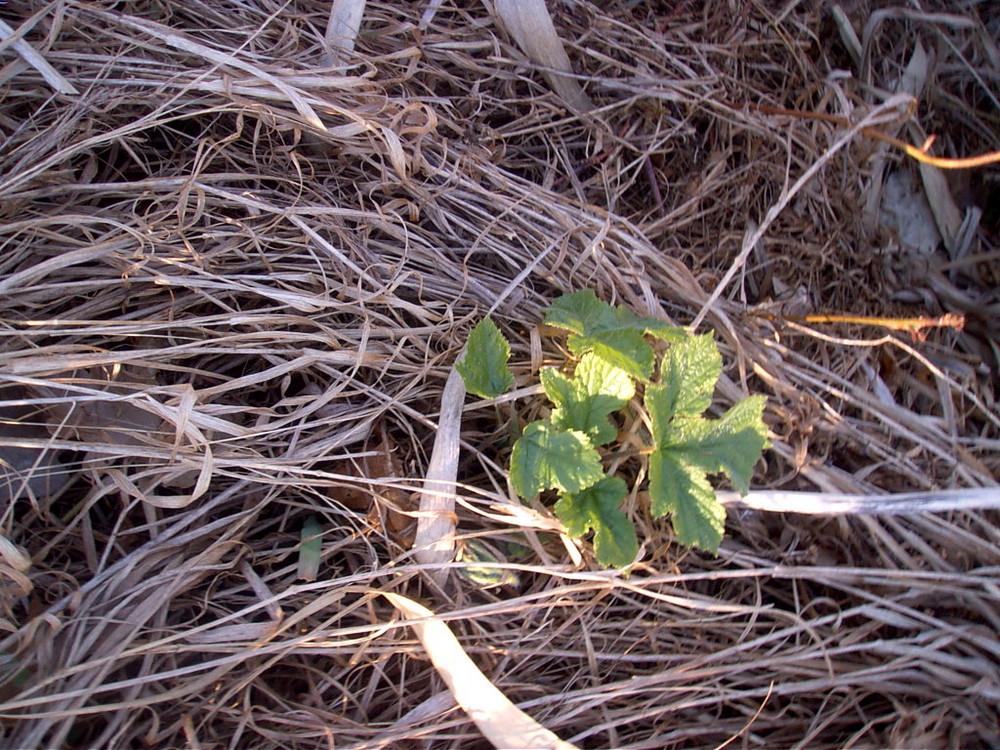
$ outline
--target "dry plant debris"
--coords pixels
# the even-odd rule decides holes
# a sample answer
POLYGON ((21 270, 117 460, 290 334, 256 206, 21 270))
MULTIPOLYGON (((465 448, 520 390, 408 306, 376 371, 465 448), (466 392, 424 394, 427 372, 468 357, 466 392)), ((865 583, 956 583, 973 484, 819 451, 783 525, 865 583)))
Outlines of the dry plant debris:
POLYGON ((854 495, 998 488, 1000 432, 996 394, 1000 343, 998 167, 938 173, 859 131, 863 123, 919 148, 934 133, 933 154, 958 158, 1000 151, 1000 7, 995 3, 842 3, 553 1, 546 5, 592 111, 573 114, 484 2, 367 2, 352 52, 344 45, 332 69, 328 3, 22 2, 2 5, 0 147, 0 586, 0 737, 8 747, 472 748, 484 744, 382 592, 431 603, 478 667, 520 710, 577 747, 995 747, 1000 745, 1000 535, 996 510, 829 517, 733 510, 719 558, 682 552, 657 524, 639 528, 645 556, 628 579, 598 569, 586 547, 568 545, 545 507, 513 504, 504 468, 511 431, 541 407, 531 388, 505 403, 466 403, 455 494, 459 535, 519 546, 517 589, 438 588, 414 559, 403 517, 422 489, 445 381, 473 321, 489 312, 513 342, 521 385, 559 353, 542 347, 534 328, 548 300, 586 286, 643 314, 717 331, 727 368, 717 395, 723 407, 751 392, 766 393, 773 448, 756 470, 755 488, 854 495), (886 180, 902 171, 928 197, 942 242, 931 250, 909 247, 877 217, 886 180), (859 324, 795 322, 805 315, 925 318, 964 313, 965 330, 929 329, 925 341, 859 324), (325 531, 318 580, 296 580, 302 526, 316 515, 325 531))

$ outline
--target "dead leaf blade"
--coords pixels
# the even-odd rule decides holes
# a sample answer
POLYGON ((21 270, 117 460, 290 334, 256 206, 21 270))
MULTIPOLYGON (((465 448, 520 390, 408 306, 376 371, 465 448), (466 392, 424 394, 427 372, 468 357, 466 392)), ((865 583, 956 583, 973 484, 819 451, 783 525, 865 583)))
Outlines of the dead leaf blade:
POLYGON ((460 705, 472 719, 486 738, 497 748, 550 748, 554 750, 571 750, 577 746, 564 741, 519 709, 478 669, 445 623, 435 619, 435 613, 407 597, 392 593, 382 592, 384 596, 409 620, 412 628, 431 658, 432 662, 460 705))

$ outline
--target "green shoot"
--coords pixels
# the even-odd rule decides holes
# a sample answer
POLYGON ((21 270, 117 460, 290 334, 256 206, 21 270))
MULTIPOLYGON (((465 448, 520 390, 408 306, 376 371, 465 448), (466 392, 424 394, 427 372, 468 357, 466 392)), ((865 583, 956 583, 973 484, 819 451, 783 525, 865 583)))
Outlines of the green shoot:
POLYGON ((514 378, 507 364, 510 354, 510 346, 494 322, 488 318, 484 318, 471 332, 467 341, 465 358, 454 365, 461 375, 467 391, 484 398, 494 398, 509 390, 514 385, 514 378))
MULTIPOLYGON (((639 385, 643 390, 642 406, 651 429, 651 445, 636 454, 647 458, 652 515, 657 518, 670 514, 679 542, 716 553, 722 538, 726 513, 709 481, 709 475, 726 474, 739 492, 748 492, 754 466, 767 444, 763 419, 764 397, 755 395, 734 405, 719 419, 706 419, 723 361, 711 334, 697 336, 653 318, 638 316, 626 308, 605 304, 589 289, 559 297, 545 313, 544 323, 569 333, 567 347, 578 360, 572 374, 548 367, 540 375, 542 386, 553 407, 549 418, 530 423, 513 447, 510 471, 512 486, 526 500, 550 489, 559 493, 554 510, 572 537, 593 532, 596 558, 602 565, 625 567, 633 563, 639 547, 634 528, 620 506, 629 491, 623 479, 605 474, 599 448, 613 444, 619 431, 611 416, 629 407, 639 385), (659 363, 657 383, 649 381, 656 370, 656 353, 648 336, 670 344, 659 363)), ((507 366, 511 347, 488 318, 470 334, 465 361, 457 365, 469 391, 485 397, 496 397, 514 383, 507 366)))

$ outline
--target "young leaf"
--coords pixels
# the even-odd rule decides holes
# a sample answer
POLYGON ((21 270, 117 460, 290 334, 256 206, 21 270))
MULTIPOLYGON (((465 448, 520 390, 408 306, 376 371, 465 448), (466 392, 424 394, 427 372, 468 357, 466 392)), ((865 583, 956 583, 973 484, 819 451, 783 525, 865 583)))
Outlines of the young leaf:
POLYGON ((562 494, 554 509, 556 514, 564 524, 571 536, 582 536, 590 529, 594 529, 594 544, 597 560, 603 565, 620 568, 631 564, 637 555, 638 544, 634 528, 630 519, 618 508, 627 491, 626 483, 618 477, 606 476, 594 485, 576 494, 562 494))
POLYGON ((582 356, 572 379, 566 377, 553 368, 547 368, 541 371, 541 381, 547 395, 556 407, 550 418, 553 425, 562 430, 577 430, 586 434, 595 446, 611 442, 617 436, 617 430, 608 418, 609 414, 622 408, 634 394, 633 380, 624 370, 614 367, 591 352, 582 356))
POLYGON ((665 321, 656 318, 645 316, 640 317, 636 315, 635 320, 636 327, 642 328, 645 333, 669 343, 681 341, 689 337, 690 334, 682 327, 670 325, 665 321))
POLYGON ((766 399, 762 396, 751 396, 735 404, 719 420, 691 419, 679 419, 672 422, 666 439, 657 446, 675 454, 684 464, 700 469, 709 474, 722 472, 729 476, 737 490, 743 494, 747 493, 755 464, 767 442, 766 427, 761 418, 766 399))
POLYGON ((530 498, 547 489, 556 489, 572 494, 578 493, 601 479, 603 472, 599 455, 585 434, 575 430, 561 431, 546 420, 539 420, 528 425, 514 446, 511 457, 510 476, 515 490, 522 498, 530 498))
POLYGON ((571 332, 567 342, 571 351, 579 357, 591 350, 611 365, 624 370, 636 379, 647 380, 651 374, 654 360, 653 350, 644 337, 645 329, 644 321, 625 308, 619 307, 615 308, 597 298, 593 290, 584 290, 561 296, 551 304, 545 315, 545 323, 571 332))
POLYGON ((510 354, 510 344, 490 318, 485 318, 477 324, 468 337, 465 358, 455 366, 462 378, 468 391, 483 398, 493 398, 509 390, 514 385, 514 378, 507 364, 510 354))
POLYGON ((687 546, 695 546, 716 553, 723 536, 726 510, 718 501, 714 490, 709 483, 705 472, 684 464, 670 451, 655 449, 649 458, 649 490, 653 517, 660 517, 669 512, 673 513, 672 520, 678 539, 687 546))
POLYGON ((742 494, 747 492, 755 463, 766 444, 766 428, 761 417, 765 401, 763 396, 752 396, 734 405, 720 420, 707 420, 701 417, 683 416, 663 424, 663 415, 670 413, 671 393, 664 387, 647 389, 646 399, 652 422, 655 450, 650 456, 649 483, 652 513, 657 518, 671 511, 678 538, 685 545, 702 547, 715 553, 723 533, 725 512, 707 479, 708 474, 725 472, 742 494))
POLYGON ((654 361, 654 353, 649 343, 645 340, 641 331, 628 329, 595 331, 591 336, 572 334, 568 337, 567 344, 571 352, 579 357, 591 351, 611 365, 625 371, 632 377, 638 380, 648 380, 652 372, 654 361))
POLYGON ((586 289, 563 295, 555 300, 545 312, 544 323, 576 334, 585 335, 597 330, 605 330, 616 327, 617 322, 613 308, 608 304, 598 299, 593 290, 586 289))
MULTIPOLYGON (((655 408, 655 422, 660 426, 666 426, 674 416, 700 416, 710 405, 715 385, 722 372, 722 359, 711 334, 688 337, 671 345, 664 357, 661 367, 661 378, 663 385, 649 388, 654 392, 652 399, 647 398, 647 406, 652 414, 655 408)), ((655 434, 653 440, 660 441, 655 434)))
POLYGON ((726 473, 740 493, 747 493, 755 464, 767 442, 762 415, 765 399, 759 396, 747 398, 732 407, 718 420, 708 420, 701 416, 711 403, 713 391, 722 370, 721 357, 710 333, 671 344, 661 366, 662 385, 646 387, 645 402, 650 418, 654 448, 649 465, 649 489, 653 516, 659 517, 671 512, 678 539, 685 544, 716 552, 724 531, 725 512, 708 480, 708 474, 726 473))

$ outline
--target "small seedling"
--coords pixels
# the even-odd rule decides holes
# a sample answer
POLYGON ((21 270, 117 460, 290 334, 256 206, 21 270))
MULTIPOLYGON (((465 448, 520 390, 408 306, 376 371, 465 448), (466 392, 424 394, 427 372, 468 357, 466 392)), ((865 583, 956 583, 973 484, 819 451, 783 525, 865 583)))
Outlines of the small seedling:
MULTIPOLYGON (((722 370, 722 358, 711 334, 695 335, 654 318, 637 316, 628 309, 603 302, 589 289, 558 298, 545 313, 545 324, 568 332, 567 346, 575 364, 571 375, 556 368, 543 368, 539 379, 553 407, 549 417, 528 424, 512 450, 510 472, 513 489, 525 500, 551 489, 559 494, 553 510, 572 536, 579 537, 593 530, 596 559, 603 565, 621 568, 632 563, 639 549, 634 527, 620 507, 629 490, 625 480, 605 473, 604 457, 614 453, 618 429, 609 417, 627 408, 643 410, 651 444, 635 453, 647 461, 652 515, 658 519, 670 513, 678 541, 716 553, 723 535, 726 513, 707 477, 724 473, 740 493, 748 493, 754 465, 767 445, 763 396, 751 396, 734 405, 717 420, 704 417, 722 370), (670 344, 659 360, 650 338, 670 344), (638 388, 642 394, 641 406, 634 402, 638 388)), ((510 389, 514 381, 508 366, 510 346, 499 330, 487 317, 471 332, 464 360, 457 365, 469 392, 491 399, 510 389)))

